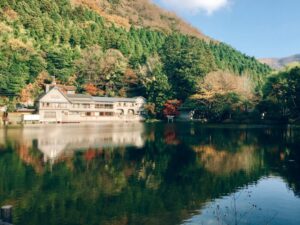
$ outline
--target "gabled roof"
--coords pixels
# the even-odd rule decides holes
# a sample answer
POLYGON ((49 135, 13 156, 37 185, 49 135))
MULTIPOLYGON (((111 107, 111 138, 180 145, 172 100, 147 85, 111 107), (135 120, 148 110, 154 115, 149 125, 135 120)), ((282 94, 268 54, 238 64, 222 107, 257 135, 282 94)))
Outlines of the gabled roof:
POLYGON ((41 101, 43 97, 44 97, 50 92, 55 89, 56 90, 57 90, 64 96, 66 100, 70 102, 70 101, 64 92, 60 90, 61 89, 55 86, 53 87, 51 87, 49 91, 44 93, 39 97, 38 101, 41 101))

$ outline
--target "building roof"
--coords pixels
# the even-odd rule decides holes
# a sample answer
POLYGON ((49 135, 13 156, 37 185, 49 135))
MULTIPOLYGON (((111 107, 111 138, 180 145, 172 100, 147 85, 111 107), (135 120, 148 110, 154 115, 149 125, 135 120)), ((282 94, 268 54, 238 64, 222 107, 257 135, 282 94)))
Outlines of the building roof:
MULTIPOLYGON (((142 97, 129 98, 115 97, 96 97, 85 94, 67 94, 62 91, 61 88, 60 88, 56 86, 52 86, 49 92, 54 89, 58 90, 68 101, 73 102, 108 102, 112 103, 119 102, 128 102, 135 103, 138 98, 142 98, 145 99, 142 97)), ((46 95, 49 93, 47 92, 48 93, 44 93, 39 99, 40 100, 46 95)))
POLYGON ((59 88, 55 86, 49 88, 51 89, 47 92, 44 92, 38 99, 38 101, 41 101, 48 93, 54 89, 58 90, 66 99, 66 100, 70 101, 66 94, 59 88))
POLYGON ((81 94, 67 94, 66 96, 70 99, 87 99, 91 100, 93 98, 89 95, 81 94))
POLYGON ((112 97, 92 97, 93 100, 97 102, 136 102, 136 98, 128 98, 112 97))
POLYGON ((67 97, 69 101, 74 102, 92 102, 93 100, 91 96, 90 95, 78 94, 67 94, 66 97, 67 97))

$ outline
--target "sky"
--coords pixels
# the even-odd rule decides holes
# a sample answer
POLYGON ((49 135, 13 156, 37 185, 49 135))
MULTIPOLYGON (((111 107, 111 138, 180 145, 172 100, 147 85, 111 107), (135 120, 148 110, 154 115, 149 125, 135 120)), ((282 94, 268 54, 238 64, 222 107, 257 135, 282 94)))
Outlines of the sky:
POLYGON ((205 34, 217 40, 222 41, 247 54, 259 58, 284 57, 300 53, 300 0, 151 0, 155 3, 168 10, 173 11, 192 25, 197 28, 205 34))

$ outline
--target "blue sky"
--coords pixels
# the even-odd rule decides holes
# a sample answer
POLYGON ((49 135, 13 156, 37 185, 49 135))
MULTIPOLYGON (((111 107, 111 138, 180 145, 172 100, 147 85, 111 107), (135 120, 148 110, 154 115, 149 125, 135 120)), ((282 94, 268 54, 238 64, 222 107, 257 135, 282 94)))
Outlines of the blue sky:
POLYGON ((300 0, 152 0, 157 4, 169 10, 174 11, 188 22, 199 29, 207 35, 213 38, 227 43, 239 50, 247 54, 258 58, 267 57, 282 57, 300 53, 300 0))

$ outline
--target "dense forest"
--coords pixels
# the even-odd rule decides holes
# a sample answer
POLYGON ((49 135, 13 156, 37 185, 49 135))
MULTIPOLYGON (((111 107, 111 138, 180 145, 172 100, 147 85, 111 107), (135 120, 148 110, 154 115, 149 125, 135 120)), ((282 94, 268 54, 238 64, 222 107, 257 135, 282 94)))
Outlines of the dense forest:
MULTIPOLYGON (((133 96, 140 95, 146 97, 148 101, 148 111, 153 115, 161 112, 166 101, 172 99, 178 99, 187 107, 195 104, 199 108, 203 107, 203 102, 213 102, 217 100, 227 105, 236 102, 245 105, 255 102, 263 95, 262 91, 267 75, 271 73, 271 69, 267 65, 259 63, 254 57, 247 56, 227 45, 219 42, 186 35, 176 32, 165 32, 155 29, 133 26, 127 28, 114 24, 103 17, 96 11, 82 5, 73 6, 69 0, 1 0, 0 5, 0 94, 11 97, 1 98, 0 105, 9 102, 23 102, 37 98, 42 91, 44 84, 51 81, 53 75, 59 83, 77 86, 77 91, 102 96, 133 96), (225 90, 214 90, 222 81, 230 81, 225 90), (244 86, 244 90, 238 90, 240 86, 244 86), (213 91, 213 95, 207 94, 213 91)), ((223 118, 226 113, 222 112, 217 118, 223 118)), ((119 4, 113 0, 113 4, 119 4)))
POLYGON ((294 67, 285 69, 268 77, 267 81, 263 87, 263 97, 257 106, 258 110, 265 113, 266 118, 272 120, 280 120, 284 122, 299 122, 300 116, 300 69, 299 65, 294 67))

